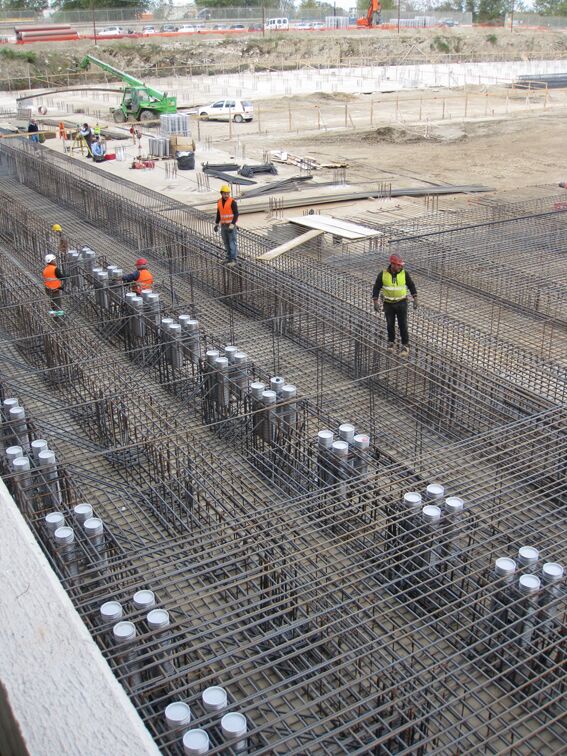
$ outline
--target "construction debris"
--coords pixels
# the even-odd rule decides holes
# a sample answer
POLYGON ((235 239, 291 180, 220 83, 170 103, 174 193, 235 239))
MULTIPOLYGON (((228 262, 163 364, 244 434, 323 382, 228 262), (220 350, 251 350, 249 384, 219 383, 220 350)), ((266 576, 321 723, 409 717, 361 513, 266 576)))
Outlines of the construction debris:
POLYGON ((237 171, 240 167, 240 165, 235 163, 204 163, 202 166, 202 171, 205 173, 211 173, 214 171, 228 172, 229 171, 237 171))
POLYGON ((243 198, 251 198, 265 194, 295 190, 299 189, 301 184, 312 179, 312 176, 307 175, 305 176, 297 176, 268 184, 258 186, 257 188, 243 192, 241 196, 243 198))
POLYGON ((239 177, 222 171, 216 170, 210 168, 206 171, 206 175, 212 176, 219 179, 224 182, 246 186, 254 185, 258 182, 248 179, 239 177))
POLYGON ((248 177, 258 174, 268 173, 276 176, 278 172, 276 167, 271 163, 264 163, 266 164, 252 165, 244 165, 237 171, 240 175, 248 177))
POLYGON ((313 170, 317 170, 325 168, 346 168, 350 166, 347 162, 327 162, 323 163, 313 158, 303 156, 295 155, 286 151, 278 150, 268 152, 273 161, 294 165, 303 169, 313 170))

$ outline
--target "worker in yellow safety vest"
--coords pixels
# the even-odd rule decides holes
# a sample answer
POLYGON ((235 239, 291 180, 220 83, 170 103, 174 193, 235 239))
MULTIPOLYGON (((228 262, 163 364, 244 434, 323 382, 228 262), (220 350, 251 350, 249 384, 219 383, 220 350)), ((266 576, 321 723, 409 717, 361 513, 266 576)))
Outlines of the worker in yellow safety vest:
POLYGON ((374 311, 378 313, 381 311, 380 296, 383 301, 383 308, 387 325, 388 349, 394 349, 396 336, 395 331, 395 324, 397 319, 402 344, 400 356, 409 356, 408 309, 408 290, 412 297, 414 309, 417 309, 417 289, 410 275, 404 268, 405 263, 398 255, 392 254, 389 259, 389 264, 387 268, 379 273, 375 282, 372 293, 372 297, 374 304, 374 311))
POLYGON ((237 256, 237 230, 236 225, 239 215, 237 204, 235 200, 230 196, 230 187, 225 184, 220 189, 221 197, 217 203, 217 208, 214 231, 218 232, 220 228, 222 238, 226 253, 226 257, 225 262, 229 265, 235 265, 237 256))
POLYGON ((139 295, 144 291, 153 289, 153 285, 154 281, 153 276, 148 269, 148 261, 144 258, 140 258, 135 262, 136 271, 130 274, 123 276, 122 281, 126 283, 132 283, 132 290, 139 295))

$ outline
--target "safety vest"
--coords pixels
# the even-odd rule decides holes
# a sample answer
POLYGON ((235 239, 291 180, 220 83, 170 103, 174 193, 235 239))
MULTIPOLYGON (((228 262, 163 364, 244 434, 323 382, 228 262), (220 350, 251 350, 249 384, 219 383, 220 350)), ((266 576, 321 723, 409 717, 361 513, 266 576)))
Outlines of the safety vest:
POLYGON ((218 200, 218 207, 220 218, 220 223, 223 225, 232 223, 234 218, 234 214, 232 208, 233 198, 229 197, 224 204, 222 198, 218 200))
POLYGON ((94 135, 96 136, 100 136, 101 132, 101 128, 97 123, 94 128, 94 135))
POLYGON ((56 275, 56 265, 52 263, 47 264, 43 270, 43 278, 45 287, 49 289, 56 290, 61 288, 62 284, 60 279, 56 275))
POLYGON ((406 276, 404 270, 401 270, 396 276, 396 283, 394 283, 392 273, 388 270, 384 270, 382 273, 382 285, 384 301, 387 302, 392 302, 401 301, 407 298, 406 276))
POLYGON ((153 285, 153 277, 151 273, 146 269, 140 269, 138 279, 134 283, 134 291, 139 294, 143 291, 146 290, 152 289, 153 285))

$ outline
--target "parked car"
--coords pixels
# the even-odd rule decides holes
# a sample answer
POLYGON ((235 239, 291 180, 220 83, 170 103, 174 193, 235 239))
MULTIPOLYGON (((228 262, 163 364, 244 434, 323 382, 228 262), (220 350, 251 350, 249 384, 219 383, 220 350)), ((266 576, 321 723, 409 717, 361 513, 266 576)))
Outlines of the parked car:
POLYGON ((186 24, 183 25, 179 27, 178 26, 177 32, 180 33, 193 33, 197 31, 196 27, 192 25, 186 24))
POLYGON ((96 33, 98 37, 103 37, 122 36, 126 34, 126 30, 122 27, 118 26, 111 26, 109 27, 105 27, 101 30, 96 33))
POLYGON ((160 31, 166 33, 171 33, 176 32, 178 31, 178 27, 172 24, 165 24, 161 26, 160 31))
POLYGON ((149 25, 143 27, 142 32, 143 35, 147 35, 156 34, 157 32, 156 28, 153 26, 149 25))
POLYGON ((453 27, 459 25, 459 22, 451 18, 445 18, 443 19, 442 19, 438 22, 440 26, 449 27, 453 27))
POLYGON ((248 27, 248 31, 250 32, 263 31, 263 25, 260 23, 251 23, 248 27))
POLYGON ((297 22, 299 23, 295 24, 293 28, 297 30, 310 30, 313 28, 311 22, 297 22))
POLYGON ((235 122, 240 123, 244 121, 252 121, 253 117, 253 107, 252 103, 246 100, 231 100, 228 99, 216 101, 206 106, 198 107, 198 115, 205 120, 227 120, 231 119, 235 122))
POLYGON ((229 26, 230 31, 231 30, 245 30, 246 28, 244 24, 233 24, 229 26))
POLYGON ((325 30, 326 28, 324 22, 316 21, 311 23, 311 29, 316 30, 325 30))

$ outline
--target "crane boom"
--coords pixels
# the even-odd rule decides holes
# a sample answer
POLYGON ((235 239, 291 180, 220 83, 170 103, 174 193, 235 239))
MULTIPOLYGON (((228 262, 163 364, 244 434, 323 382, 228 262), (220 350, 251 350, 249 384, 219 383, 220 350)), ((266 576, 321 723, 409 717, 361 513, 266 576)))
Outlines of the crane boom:
POLYGON ((177 112, 177 104, 176 97, 172 96, 168 97, 166 93, 147 85, 140 80, 91 55, 86 55, 80 63, 80 68, 87 69, 92 63, 105 71, 121 79, 124 83, 122 103, 120 107, 112 110, 113 116, 116 122, 128 121, 132 119, 144 121, 157 119, 162 114, 177 112))
POLYGON ((116 76, 130 86, 137 88, 144 88, 150 96, 154 97, 159 100, 163 100, 167 94, 148 85, 138 79, 91 55, 86 55, 81 62, 80 69, 87 69, 91 63, 96 65, 103 70, 116 76))

